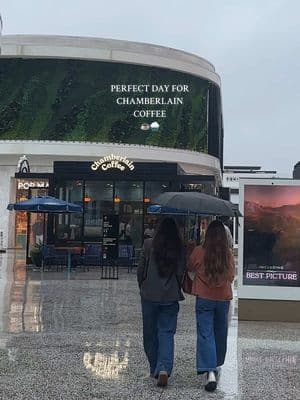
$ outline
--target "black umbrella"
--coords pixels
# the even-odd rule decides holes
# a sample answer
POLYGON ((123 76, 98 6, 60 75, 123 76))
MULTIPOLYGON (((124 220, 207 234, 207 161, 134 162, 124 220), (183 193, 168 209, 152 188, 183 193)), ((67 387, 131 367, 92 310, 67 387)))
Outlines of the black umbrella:
POLYGON ((182 212, 203 215, 228 216, 228 217, 241 216, 241 215, 235 205, 230 202, 213 196, 198 192, 165 192, 153 199, 152 203, 160 206, 165 208, 163 209, 175 209, 182 212))

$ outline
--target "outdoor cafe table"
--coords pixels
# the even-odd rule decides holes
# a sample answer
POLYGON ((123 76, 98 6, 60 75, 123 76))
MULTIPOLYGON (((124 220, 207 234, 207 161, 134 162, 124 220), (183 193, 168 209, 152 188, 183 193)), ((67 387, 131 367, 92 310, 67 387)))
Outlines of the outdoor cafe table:
POLYGON ((82 246, 55 246, 55 249, 58 250, 67 250, 67 275, 68 279, 70 278, 71 264, 71 258, 72 254, 80 254, 80 252, 85 248, 82 246))

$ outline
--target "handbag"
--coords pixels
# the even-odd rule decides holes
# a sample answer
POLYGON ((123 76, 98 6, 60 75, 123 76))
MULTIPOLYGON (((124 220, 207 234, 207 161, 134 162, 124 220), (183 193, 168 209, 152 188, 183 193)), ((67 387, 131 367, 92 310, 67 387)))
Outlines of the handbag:
POLYGON ((193 281, 195 277, 195 273, 190 272, 187 270, 185 270, 182 282, 182 290, 187 294, 192 294, 192 291, 193 281))

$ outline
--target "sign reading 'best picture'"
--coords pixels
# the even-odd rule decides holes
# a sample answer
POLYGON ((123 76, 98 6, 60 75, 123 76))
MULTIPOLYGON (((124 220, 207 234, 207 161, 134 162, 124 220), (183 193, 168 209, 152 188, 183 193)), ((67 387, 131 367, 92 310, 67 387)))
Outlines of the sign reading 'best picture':
POLYGON ((23 59, 0 59, 0 140, 31 140, 76 141, 110 143, 121 143, 193 150, 208 153, 208 130, 213 131, 215 123, 208 126, 208 122, 218 111, 218 107, 209 107, 210 104, 218 104, 220 93, 213 89, 213 84, 206 79, 189 74, 159 67, 96 61, 53 59, 23 59))

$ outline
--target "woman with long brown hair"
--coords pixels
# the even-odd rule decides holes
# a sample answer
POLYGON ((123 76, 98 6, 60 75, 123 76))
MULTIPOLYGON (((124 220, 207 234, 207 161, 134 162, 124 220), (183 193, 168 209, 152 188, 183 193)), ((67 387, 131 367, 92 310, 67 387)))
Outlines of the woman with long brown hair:
POLYGON ((146 239, 143 248, 138 267, 137 276, 140 289, 142 307, 143 325, 143 337, 144 349, 149 362, 150 372, 151 376, 157 378, 157 386, 166 386, 173 367, 174 349, 174 337, 176 330, 179 307, 178 301, 183 299, 181 288, 181 282, 185 267, 185 257, 183 244, 175 221, 171 218, 165 218, 160 224, 158 229, 153 239, 146 239))
POLYGON ((227 346, 228 316, 230 301, 232 298, 232 290, 231 285, 234 278, 235 265, 233 255, 231 250, 223 223, 217 220, 210 223, 208 227, 203 245, 195 248, 190 257, 188 263, 188 270, 195 272, 192 288, 192 294, 196 296, 197 344, 197 348, 196 361, 198 374, 206 374, 205 390, 212 391, 216 389, 218 368, 224 363, 227 346))

